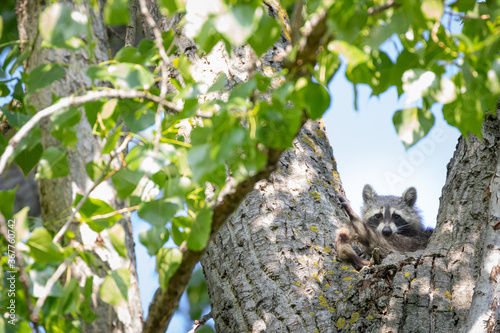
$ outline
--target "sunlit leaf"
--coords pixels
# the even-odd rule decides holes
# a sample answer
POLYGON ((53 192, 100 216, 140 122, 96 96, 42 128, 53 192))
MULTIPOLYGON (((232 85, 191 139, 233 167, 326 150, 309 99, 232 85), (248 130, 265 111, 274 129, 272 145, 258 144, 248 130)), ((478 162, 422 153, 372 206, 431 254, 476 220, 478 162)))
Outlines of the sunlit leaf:
POLYGON ((32 236, 28 239, 27 244, 30 249, 30 253, 37 263, 57 262, 64 260, 64 256, 60 250, 53 242, 53 238, 51 234, 44 228, 38 228, 33 231, 32 236))
POLYGON ((40 159, 38 164, 38 168, 36 178, 39 179, 48 179, 60 177, 64 177, 68 175, 70 171, 68 163, 66 157, 67 153, 62 151, 57 148, 52 146, 47 148, 43 153, 40 159))
POLYGON ((105 302, 109 304, 117 306, 127 302, 128 296, 128 290, 130 287, 130 270, 125 268, 119 268, 114 270, 113 270, 107 275, 102 284, 99 291, 101 299, 105 302))
POLYGON ((414 107, 396 111, 393 117, 393 122, 399 137, 407 149, 415 144, 428 133, 434 124, 435 120, 434 115, 428 111, 414 107))
POLYGON ((54 82, 64 77, 65 73, 65 69, 61 66, 54 63, 50 63, 39 66, 30 71, 29 75, 26 80, 27 94, 30 94, 49 85, 54 82))
POLYGON ((105 4, 104 11, 104 22, 109 25, 126 25, 129 21, 129 0, 107 0, 105 4))
POLYGON ((169 280, 173 275, 180 265, 182 261, 182 255, 181 251, 177 248, 162 248, 157 252, 156 265, 156 269, 159 274, 159 280, 161 288, 164 290, 167 288, 169 280))
POLYGON ((81 35, 86 33, 88 20, 87 16, 80 12, 74 11, 68 6, 62 3, 55 3, 46 8, 41 14, 39 22, 39 31, 45 43, 55 47, 75 50, 82 46, 83 42, 80 38, 81 35))

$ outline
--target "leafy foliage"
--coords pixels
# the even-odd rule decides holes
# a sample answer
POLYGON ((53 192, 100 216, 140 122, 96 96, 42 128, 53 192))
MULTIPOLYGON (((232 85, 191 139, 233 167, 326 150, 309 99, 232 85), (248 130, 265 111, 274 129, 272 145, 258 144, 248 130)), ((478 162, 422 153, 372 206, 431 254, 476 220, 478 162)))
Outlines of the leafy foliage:
MULTIPOLYGON (((176 52, 174 31, 162 32, 162 44, 168 54, 168 84, 177 89, 175 94, 160 95, 162 54, 154 41, 142 40, 137 47, 124 46, 109 61, 82 69, 81 74, 92 86, 89 90, 146 93, 149 97, 103 98, 61 109, 51 114, 51 134, 61 145, 43 148, 41 130, 36 125, 16 146, 12 160, 27 174, 37 165, 37 178, 48 179, 70 176, 72 171, 66 156, 77 144, 81 122, 88 121, 93 134, 102 140, 101 154, 85 166, 89 179, 96 183, 110 178, 118 197, 126 201, 152 228, 140 234, 140 241, 156 259, 160 285, 164 290, 182 261, 181 243, 191 251, 203 251, 211 234, 214 203, 205 197, 207 181, 215 187, 215 197, 225 188, 228 173, 237 183, 257 174, 266 164, 269 150, 289 148, 304 118, 319 119, 337 96, 326 88, 342 62, 347 62, 346 77, 355 85, 369 85, 375 97, 393 87, 408 100, 408 107, 394 112, 393 123, 403 143, 408 149, 426 135, 434 124, 434 115, 429 111, 434 104, 442 104, 444 118, 463 133, 479 135, 485 112, 495 110, 500 88, 500 5, 496 2, 458 1, 448 5, 436 0, 390 2, 347 1, 307 1, 303 10, 305 26, 320 21, 322 13, 326 13, 324 32, 311 61, 301 58, 301 40, 293 40, 284 71, 262 68, 242 83, 221 73, 210 87, 195 80, 192 66, 185 55, 176 52), (126 137, 134 139, 126 158, 117 149, 126 137), (193 127, 188 138, 178 132, 187 123, 193 127), (113 169, 108 161, 120 157, 120 167, 113 169), (162 102, 159 122, 155 122, 159 98, 162 102), (223 98, 205 98, 207 93, 223 98)), ((47 332, 79 331, 78 317, 89 323, 98 316, 91 311, 92 276, 82 286, 75 280, 57 281, 45 296, 39 292, 59 266, 75 254, 90 266, 98 266, 91 253, 67 242, 55 242, 51 230, 33 228, 24 232, 22 258, 35 287, 32 295, 16 294, 16 304, 26 304, 26 298, 47 298, 40 312, 40 323, 47 332)), ((208 16, 193 34, 201 57, 221 42, 229 53, 235 46, 248 45, 257 58, 262 56, 279 40, 291 39, 285 16, 271 17, 260 0, 249 1, 225 1, 220 10, 208 16)), ((2 113, 9 125, 19 131, 37 112, 32 97, 63 79, 72 64, 58 63, 43 64, 24 73, 18 82, 11 77, 31 55, 32 47, 24 47, 22 52, 15 27, 14 0, 0 3, 0 48, 9 48, 0 71, 0 92, 2 97, 10 95, 14 102, 2 107, 2 113)), ((90 14, 61 2, 48 2, 40 14, 38 25, 43 47, 61 49, 68 54, 78 52, 80 58, 95 59, 95 43, 90 14)), ((79 207, 76 219, 96 232, 108 232, 112 246, 120 256, 126 257, 125 231, 117 221, 124 217, 115 208, 91 195, 87 198, 78 194, 71 208, 79 207)), ((130 270, 120 269, 107 272, 99 290, 103 302, 119 306, 127 300, 130 283, 130 270)), ((109 25, 122 25, 128 23, 128 0, 113 0, 106 3, 103 20, 109 25)), ((207 302, 205 285, 197 272, 188 289, 193 315, 199 316, 207 302)), ((6 219, 11 218, 15 191, 0 191, 0 210, 6 219)), ((162 14, 186 14, 185 2, 159 0, 162 14)), ((19 306, 18 332, 30 331, 28 308, 19 306)), ((6 153, 11 133, 0 139, 0 153, 6 153)), ((9 286, 3 278, 0 307, 5 312, 3 299, 9 286)), ((292 9, 296 0, 280 1, 286 9, 292 9)), ((1 252, 8 253, 8 241, 1 240, 1 252)), ((52 96, 53 106, 67 96, 52 96)), ((7 256, 1 256, 2 269, 8 267, 7 256)), ((75 235, 68 230, 64 236, 76 242, 75 235)), ((178 25, 187 24, 189 11, 178 25)), ((3 317, 0 327, 10 329, 3 317)))

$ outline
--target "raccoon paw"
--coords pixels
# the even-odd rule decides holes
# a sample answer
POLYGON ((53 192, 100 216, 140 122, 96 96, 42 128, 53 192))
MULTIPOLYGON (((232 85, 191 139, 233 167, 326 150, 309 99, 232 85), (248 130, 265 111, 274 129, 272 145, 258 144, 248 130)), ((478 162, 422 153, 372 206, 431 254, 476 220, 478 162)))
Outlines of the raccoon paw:
POLYGON ((377 247, 376 246, 373 250, 370 262, 372 264, 370 265, 376 264, 380 264, 383 258, 382 255, 381 249, 377 247))

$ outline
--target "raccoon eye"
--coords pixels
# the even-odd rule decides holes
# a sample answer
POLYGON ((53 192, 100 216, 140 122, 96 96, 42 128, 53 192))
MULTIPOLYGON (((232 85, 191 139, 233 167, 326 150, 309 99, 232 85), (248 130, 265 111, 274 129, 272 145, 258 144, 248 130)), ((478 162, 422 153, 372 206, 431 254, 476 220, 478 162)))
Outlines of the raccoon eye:
POLYGON ((380 213, 378 213, 373 216, 378 220, 382 218, 382 214, 380 213))
POLYGON ((401 216, 397 214, 393 214, 393 218, 396 220, 400 220, 401 218, 401 216))

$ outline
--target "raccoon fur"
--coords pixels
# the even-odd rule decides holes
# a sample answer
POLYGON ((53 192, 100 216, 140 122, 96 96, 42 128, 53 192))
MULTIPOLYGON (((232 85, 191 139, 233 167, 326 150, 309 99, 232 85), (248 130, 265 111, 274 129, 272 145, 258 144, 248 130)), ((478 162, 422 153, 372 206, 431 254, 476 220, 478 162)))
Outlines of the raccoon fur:
POLYGON ((350 224, 346 227, 338 228, 335 246, 340 259, 351 262, 358 269, 371 264, 366 258, 371 258, 377 264, 390 253, 397 253, 410 252, 425 248, 432 233, 433 229, 424 229, 418 210, 415 206, 417 195, 416 189, 412 187, 406 190, 401 197, 393 196, 378 196, 368 183, 363 190, 363 198, 362 217, 360 218, 352 208, 348 200, 338 193, 338 197, 350 220, 350 224), (351 242, 357 242, 362 248, 365 258, 358 255, 351 246, 351 242))

